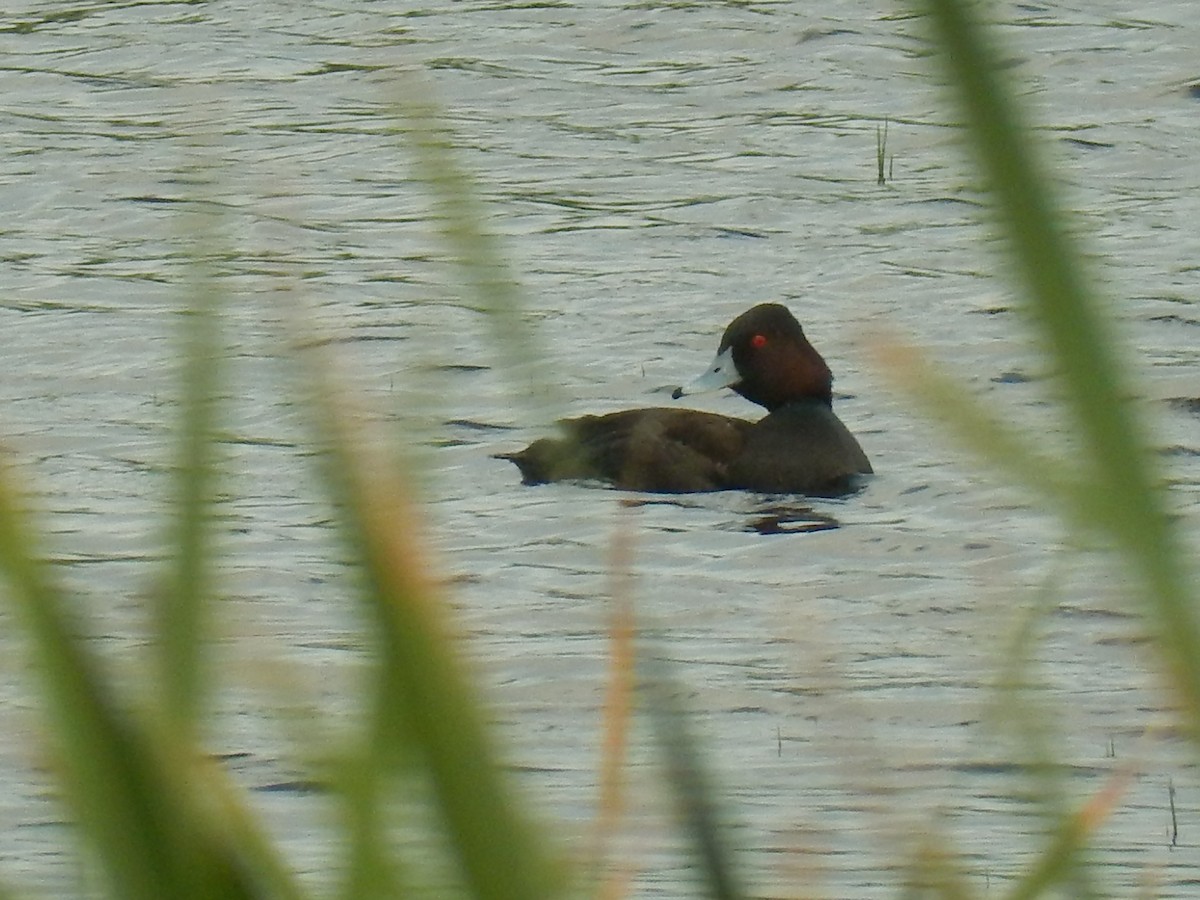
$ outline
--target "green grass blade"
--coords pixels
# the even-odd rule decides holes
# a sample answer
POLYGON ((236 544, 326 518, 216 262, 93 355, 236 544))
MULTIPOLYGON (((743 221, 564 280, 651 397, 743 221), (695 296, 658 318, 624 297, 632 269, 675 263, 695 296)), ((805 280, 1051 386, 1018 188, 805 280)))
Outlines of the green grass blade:
POLYGON ((462 278, 464 289, 486 316, 491 332, 491 344, 500 355, 501 369, 514 381, 514 405, 528 404, 540 419, 553 418, 564 406, 561 396, 532 330, 523 319, 520 288, 494 236, 486 229, 486 212, 472 178, 456 161, 454 136, 430 96, 430 86, 419 86, 415 81, 408 84, 397 106, 397 116, 411 149, 417 181, 426 187, 434 201, 434 220, 462 278))
POLYGON ((1036 651, 1044 624, 1057 607, 1062 573, 1056 568, 1037 590, 1011 638, 1001 650, 1002 668, 999 676, 996 713, 1011 732, 1014 746, 1012 760, 1023 772, 1029 783, 1025 795, 1031 799, 1048 825, 1044 852, 1032 869, 1025 873, 1015 891, 1033 891, 1032 897, 1052 885, 1065 888, 1069 896, 1083 900, 1098 896, 1092 868, 1088 866, 1086 832, 1079 830, 1077 814, 1070 801, 1070 765, 1054 742, 1059 711, 1049 708, 1049 695, 1039 690, 1036 651))
POLYGON ((195 777, 189 751, 172 741, 158 741, 119 704, 98 659, 88 651, 66 611, 67 599, 36 552, 33 527, 22 509, 8 467, 0 469, 0 569, 9 582, 16 611, 31 636, 55 753, 55 764, 67 800, 83 835, 95 847, 113 895, 131 900, 201 897, 247 898, 266 895, 241 860, 240 848, 223 840, 224 826, 200 814, 194 798, 209 794, 204 779, 195 777))
POLYGON ((448 610, 432 580, 429 561, 421 546, 421 518, 408 487, 396 472, 393 456, 369 439, 352 400, 339 389, 321 347, 309 341, 302 369, 314 379, 312 413, 319 444, 323 449, 324 474, 340 514, 342 530, 364 582, 361 592, 379 649, 381 707, 391 713, 381 728, 384 746, 375 758, 399 759, 409 744, 417 747, 432 784, 437 806, 471 895, 489 900, 530 900, 558 896, 564 887, 563 868, 550 856, 548 837, 535 833, 501 769, 478 702, 453 642, 448 610))
POLYGON ((641 682, 656 739, 661 749, 680 818, 691 840, 691 847, 702 875, 706 894, 716 900, 737 900, 748 896, 740 885, 733 859, 733 853, 720 826, 715 795, 695 738, 687 727, 686 714, 678 698, 678 686, 671 681, 665 661, 644 655, 639 661, 644 676, 641 682))
POLYGON ((920 351, 897 340, 876 341, 874 354, 889 374, 889 378, 914 396, 928 415, 941 421, 955 430, 956 435, 967 448, 989 461, 1011 478, 1052 501, 1082 528, 1093 527, 1095 519, 1094 491, 1060 461, 1036 450, 1025 436, 988 414, 964 388, 960 379, 953 378, 929 363, 920 351))
POLYGON ((1064 817, 1036 860, 1006 895, 1009 900, 1033 900, 1076 876, 1075 884, 1069 884, 1071 897, 1094 896, 1093 893, 1084 894, 1079 891, 1078 873, 1076 869, 1076 857, 1084 851, 1091 836, 1103 822, 1124 794, 1134 774, 1130 768, 1116 772, 1102 790, 1089 800, 1087 804, 1073 815, 1064 817))
POLYGON ((65 600, 32 548, 33 530, 20 508, 8 467, 0 473, 0 560, 18 612, 33 640, 57 757, 57 766, 69 800, 86 835, 96 841, 114 887, 127 898, 161 897, 168 888, 170 861, 161 853, 157 838, 159 811, 147 776, 154 766, 147 764, 144 751, 130 733, 128 722, 116 713, 109 698, 101 694, 104 682, 68 624, 64 610, 65 600))
POLYGON ((1052 185, 1041 169, 1031 137, 999 72, 999 55, 976 18, 978 4, 961 0, 924 0, 922 5, 933 28, 940 55, 988 186, 1036 327, 1054 359, 1063 386, 1065 402, 1084 441, 1080 478, 1090 486, 1092 507, 1098 512, 1092 525, 1108 534, 1142 583, 1171 682, 1189 714, 1192 737, 1200 741, 1200 633, 1189 569, 1168 516, 1160 478, 1129 395, 1131 382, 1110 321, 1085 278, 1082 259, 1059 214, 1052 185))
POLYGON ((930 833, 918 848, 908 872, 906 890, 900 895, 906 898, 930 896, 947 900, 972 900, 976 895, 962 873, 959 854, 951 850, 948 836, 940 833, 930 833))
MULTIPOLYGON (((387 837, 386 797, 394 754, 389 747, 386 734, 390 720, 390 702, 386 690, 367 684, 366 689, 374 694, 374 702, 358 746, 345 758, 334 762, 334 781, 342 799, 348 860, 341 896, 348 900, 365 900, 376 897, 387 898, 405 896, 413 892, 402 881, 401 861, 391 851, 387 837)), ((370 675, 379 676, 378 670, 370 675)))
POLYGON ((221 359, 220 294, 199 259, 193 263, 193 304, 184 312, 180 327, 183 362, 181 374, 182 416, 178 433, 179 441, 175 483, 173 569, 164 589, 159 594, 157 615, 159 667, 163 714, 171 726, 191 736, 203 711, 205 686, 209 683, 204 665, 209 628, 205 610, 211 601, 212 577, 211 503, 216 472, 214 431, 221 359))

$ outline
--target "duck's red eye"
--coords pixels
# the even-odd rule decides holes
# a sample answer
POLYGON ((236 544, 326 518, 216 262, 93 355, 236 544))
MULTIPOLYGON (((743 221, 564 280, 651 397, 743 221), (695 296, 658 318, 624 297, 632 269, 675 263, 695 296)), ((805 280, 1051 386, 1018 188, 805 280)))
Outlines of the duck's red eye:
POLYGON ((750 344, 753 348, 757 349, 761 348, 767 344, 768 340, 766 336, 762 334, 756 334, 750 339, 750 344))

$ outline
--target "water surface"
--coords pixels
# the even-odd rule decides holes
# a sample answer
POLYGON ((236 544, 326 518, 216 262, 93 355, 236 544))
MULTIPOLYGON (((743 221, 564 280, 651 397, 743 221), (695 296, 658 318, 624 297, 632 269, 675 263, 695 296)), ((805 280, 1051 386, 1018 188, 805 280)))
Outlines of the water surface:
MULTIPOLYGON (((220 508, 228 550, 221 659, 228 670, 216 743, 304 871, 320 882, 337 855, 323 829, 324 801, 295 786, 304 773, 275 719, 279 695, 341 714, 364 647, 296 415, 274 323, 284 290, 310 298, 395 430, 425 448, 431 526, 490 699, 522 779, 569 846, 582 848, 594 808, 613 540, 621 532, 633 542, 637 617, 654 653, 672 660, 714 765, 749 879, 766 895, 894 896, 899 851, 926 829, 946 828, 979 891, 1015 876, 1034 860, 1041 826, 1016 741, 991 707, 1007 641, 1038 590, 1050 583, 1060 599, 1038 650, 1038 699, 1056 723, 1068 792, 1082 802, 1126 765, 1139 774, 1096 839, 1100 890, 1124 893, 1150 882, 1161 896, 1188 896, 1198 877, 1195 758, 1160 729, 1173 719, 1145 658, 1124 583, 1101 553, 1076 553, 1037 501, 980 472, 919 417, 872 361, 870 339, 899 331, 931 350, 998 413, 1070 453, 1049 397, 1047 362, 1031 345, 917 22, 888 6, 844 0, 830 4, 474 3, 71 5, 23 0, 0 17, 2 256, 0 430, 25 463, 67 579, 89 589, 97 642, 134 674, 153 562, 161 555, 162 503, 173 419, 174 313, 186 292, 198 196, 218 215, 212 258, 231 297, 230 492, 220 508), (545 433, 550 416, 660 403, 708 362, 727 320, 762 299, 787 302, 835 371, 836 407, 880 473, 863 494, 834 502, 719 494, 621 505, 622 493, 572 485, 523 488, 510 464, 489 457, 545 433), (553 384, 521 387, 463 293, 402 136, 396 101, 417 91, 441 105, 520 283, 553 384), (890 182, 876 184, 876 133, 886 120, 890 182), (1180 847, 1169 848, 1168 783, 1175 784, 1180 847)), ((1194 148, 1197 23, 1182 4, 998 7, 1012 67, 1136 362, 1179 512, 1195 547, 1200 505, 1200 317, 1196 303, 1200 194, 1194 148)), ((58 896, 75 889, 64 828, 39 759, 38 720, 10 627, 4 630, 0 872, 58 896)), ((679 897, 690 889, 646 735, 638 731, 629 776, 635 802, 622 844, 638 896, 679 897)), ((751 417, 753 408, 734 396, 698 398, 706 409, 751 417)))

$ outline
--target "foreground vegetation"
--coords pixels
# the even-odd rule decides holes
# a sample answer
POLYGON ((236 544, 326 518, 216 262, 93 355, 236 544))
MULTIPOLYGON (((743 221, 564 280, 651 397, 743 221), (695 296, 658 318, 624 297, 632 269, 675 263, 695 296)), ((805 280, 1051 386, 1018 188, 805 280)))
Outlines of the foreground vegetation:
MULTIPOLYGON (((71 616, 78 604, 42 553, 38 522, 22 498, 13 466, 0 470, 0 565, 8 586, 4 594, 29 636, 61 794, 108 896, 123 898, 306 897, 311 894, 270 839, 253 804, 201 745, 215 678, 206 641, 219 559, 213 544, 213 502, 222 484, 213 438, 220 415, 222 289, 197 252, 195 285, 183 324, 185 340, 177 467, 170 509, 173 553, 156 600, 157 693, 140 705, 120 689, 71 616)), ((416 865, 393 840, 389 805, 414 775, 427 785, 434 802, 427 822, 459 877, 445 892, 495 900, 620 893, 600 860, 569 864, 549 834, 533 822, 498 760, 482 709, 460 660, 449 608, 428 558, 413 492, 359 402, 338 379, 330 345, 294 339, 298 385, 337 528, 361 577, 357 599, 370 622, 371 672, 353 742, 325 761, 320 780, 342 808, 344 863, 336 875, 340 897, 408 896, 416 865)), ((1155 637, 1154 657, 1174 698, 1181 730, 1200 738, 1200 638, 1193 575, 1167 510, 1162 480, 1131 394, 1127 354, 1092 285, 1030 135, 998 74, 998 53, 967 5, 951 0, 926 0, 922 7, 1011 255, 1026 313, 1059 374, 1061 403, 1083 454, 1071 465, 1042 455, 1017 428, 990 419, 956 384, 908 347, 885 347, 886 365, 983 460, 1038 491, 1072 527, 1101 538, 1119 554, 1138 589, 1129 597, 1155 637)), ((635 667, 634 632, 627 605, 615 614, 600 830, 615 828, 623 737, 635 695, 652 722, 708 894, 717 897, 743 896, 736 861, 717 827, 697 745, 669 689, 670 674, 647 662, 635 667)), ((504 347, 520 345, 511 282, 475 214, 467 177, 454 170, 443 133, 428 109, 404 108, 413 153, 440 199, 439 221, 481 304, 493 312, 504 347)), ((1063 804, 1040 856, 1004 896, 1035 897, 1075 878, 1081 850, 1121 793, 1115 784, 1077 809, 1063 804)), ((947 841, 925 843, 908 863, 909 891, 951 897, 975 896, 947 841)), ((292 319, 307 333, 302 309, 292 319)))

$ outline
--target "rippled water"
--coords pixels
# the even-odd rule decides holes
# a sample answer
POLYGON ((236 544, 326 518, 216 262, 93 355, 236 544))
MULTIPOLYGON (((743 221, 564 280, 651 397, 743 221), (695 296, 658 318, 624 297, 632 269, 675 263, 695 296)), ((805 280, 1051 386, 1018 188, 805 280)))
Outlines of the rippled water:
MULTIPOLYGON (((197 195, 219 210, 218 266, 233 298, 235 364, 226 450, 235 481, 222 509, 230 555, 223 646, 230 684, 217 743, 301 865, 316 874, 336 856, 320 829, 320 800, 288 788, 300 769, 269 715, 279 678, 301 682, 283 694, 331 704, 352 677, 362 642, 293 412, 272 318, 282 288, 312 296, 380 405, 427 449, 431 519, 481 671, 523 777, 571 844, 586 832, 594 807, 611 545, 619 531, 634 541, 637 615, 656 653, 673 660, 713 761, 749 876, 767 894, 892 895, 899 847, 936 822, 951 830, 978 889, 1010 879, 1032 862, 1041 823, 989 701, 1006 640, 1038 587, 1054 584, 1062 603, 1046 622, 1039 669, 1073 796, 1088 797, 1125 764, 1140 773, 1097 838, 1101 888, 1127 894, 1143 883, 1170 897, 1195 892, 1200 779, 1188 753, 1156 728, 1172 719, 1140 652, 1140 631, 1104 558, 1063 552, 1064 534, 1024 496, 979 473, 912 412, 870 360, 872 335, 906 332, 961 374, 992 408, 1061 444, 1042 357, 1029 344, 981 213, 982 201, 930 69, 918 23, 886 7, 848 0, 830 3, 355 4, 71 4, 15 2, 0 17, 0 194, 4 202, 0 433, 27 464, 67 577, 93 590, 97 640, 123 662, 139 649, 149 562, 162 553, 160 493, 170 453, 173 329, 195 236, 185 217, 197 195), (860 439, 880 474, 859 497, 808 504, 733 494, 656 500, 622 510, 620 493, 575 486, 521 487, 510 464, 489 458, 545 432, 545 408, 515 393, 483 320, 465 304, 399 132, 395 98, 427 91, 443 105, 526 294, 557 394, 573 413, 659 403, 709 361, 724 323, 754 301, 786 301, 835 370, 838 412, 860 439), (891 182, 876 185, 875 134, 886 119, 891 182), (1168 848, 1168 782, 1176 785, 1180 847, 1168 848), (196 158, 215 170, 215 187, 197 187, 196 158)), ((1200 177, 1195 162, 1198 23, 1185 3, 1124 4, 1004 5, 1011 61, 1137 360, 1182 519, 1195 536, 1200 511, 1200 318, 1197 283, 1200 177)), ((34 704, 4 627, 0 873, 61 892, 76 874, 38 757, 34 704)), ((629 777, 638 798, 623 846, 640 896, 681 896, 690 876, 666 825, 652 755, 640 735, 629 777)), ((705 408, 750 416, 748 403, 713 397, 705 408)))

